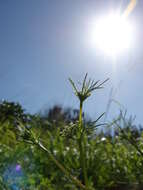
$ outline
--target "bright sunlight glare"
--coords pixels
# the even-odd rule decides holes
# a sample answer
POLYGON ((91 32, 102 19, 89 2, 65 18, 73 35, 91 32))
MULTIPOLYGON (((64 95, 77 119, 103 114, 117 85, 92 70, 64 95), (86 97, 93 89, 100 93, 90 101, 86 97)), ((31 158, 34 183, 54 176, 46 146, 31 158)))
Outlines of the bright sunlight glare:
POLYGON ((119 14, 113 14, 113 13, 105 17, 103 17, 97 20, 94 25, 92 25, 91 33, 90 37, 91 36, 92 45, 96 46, 105 52, 107 55, 112 56, 116 56, 122 52, 130 48, 132 44, 133 36, 133 29, 127 18, 119 14))

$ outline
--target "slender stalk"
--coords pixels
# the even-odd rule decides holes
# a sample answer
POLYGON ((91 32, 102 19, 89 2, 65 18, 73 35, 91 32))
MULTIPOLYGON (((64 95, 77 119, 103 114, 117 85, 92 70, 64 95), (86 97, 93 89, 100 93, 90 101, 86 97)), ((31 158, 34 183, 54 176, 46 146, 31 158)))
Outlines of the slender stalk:
POLYGON ((85 190, 89 190, 80 182, 81 181, 77 179, 77 178, 70 174, 70 172, 60 163, 59 162, 50 152, 47 148, 46 148, 39 142, 38 142, 34 144, 38 145, 37 146, 45 152, 48 153, 48 154, 51 159, 62 172, 68 177, 78 186, 82 189, 85 190))
POLYGON ((80 105, 79 118, 79 123, 80 133, 82 130, 82 125, 83 127, 82 122, 82 113, 83 103, 80 99, 80 105))
POLYGON ((83 127, 82 120, 82 115, 83 103, 80 99, 80 104, 79 119, 79 125, 80 133, 79 142, 80 158, 82 170, 84 178, 84 183, 86 187, 87 190, 88 187, 88 180, 87 175, 86 160, 85 145, 84 141, 83 143, 84 139, 83 127))

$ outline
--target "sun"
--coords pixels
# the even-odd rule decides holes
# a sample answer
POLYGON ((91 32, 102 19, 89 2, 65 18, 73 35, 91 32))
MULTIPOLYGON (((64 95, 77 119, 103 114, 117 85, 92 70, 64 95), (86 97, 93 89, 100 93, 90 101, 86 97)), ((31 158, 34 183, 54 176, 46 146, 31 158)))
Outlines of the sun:
POLYGON ((90 37, 91 35, 91 40, 94 45, 102 50, 108 55, 112 56, 116 56, 121 53, 130 48, 132 44, 133 36, 133 29, 131 24, 128 20, 127 17, 125 17, 119 14, 112 13, 105 17, 103 17, 98 19, 92 27, 90 37))

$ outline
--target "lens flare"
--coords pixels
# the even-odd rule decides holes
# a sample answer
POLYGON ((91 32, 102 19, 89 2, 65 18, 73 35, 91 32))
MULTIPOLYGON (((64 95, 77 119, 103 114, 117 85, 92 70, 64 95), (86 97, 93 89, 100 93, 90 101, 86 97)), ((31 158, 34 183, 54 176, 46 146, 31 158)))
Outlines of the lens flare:
POLYGON ((17 163, 18 164, 9 165, 6 169, 3 174, 3 177, 4 181, 11 190, 20 190, 22 186, 25 189, 27 186, 26 180, 27 178, 25 174, 22 169, 21 165, 17 163), (25 182, 25 184, 23 184, 23 179, 25 182))
POLYGON ((15 168, 16 172, 20 172, 21 170, 21 165, 19 164, 17 164, 15 168))
POLYGON ((123 14, 123 16, 127 17, 133 10, 135 7, 137 3, 137 0, 131 0, 123 14))

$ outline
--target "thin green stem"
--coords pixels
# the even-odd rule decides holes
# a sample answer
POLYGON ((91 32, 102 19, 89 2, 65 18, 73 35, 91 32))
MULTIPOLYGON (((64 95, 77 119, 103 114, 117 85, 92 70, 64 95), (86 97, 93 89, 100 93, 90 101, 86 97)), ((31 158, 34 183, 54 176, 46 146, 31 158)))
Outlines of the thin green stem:
POLYGON ((81 132, 82 130, 82 113, 83 103, 84 102, 80 101, 80 105, 79 118, 79 126, 81 132))
POLYGON ((40 143, 39 142, 35 143, 37 146, 45 152, 48 153, 48 154, 50 158, 61 171, 68 177, 78 186, 82 189, 84 190, 88 190, 75 176, 71 175, 69 171, 60 163, 59 162, 50 152, 47 148, 46 148, 40 143))
POLYGON ((86 187, 87 189, 88 187, 88 180, 87 175, 86 160, 85 146, 84 139, 83 127, 82 120, 82 115, 83 103, 84 102, 80 101, 80 105, 79 118, 79 125, 80 133, 79 142, 80 158, 81 165, 84 178, 84 183, 86 187))

